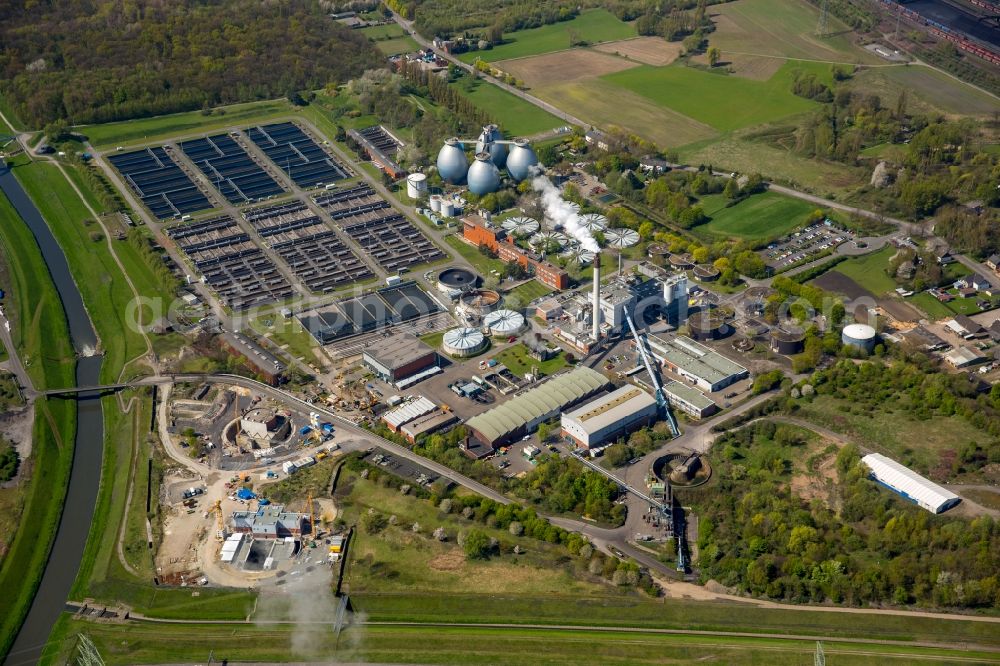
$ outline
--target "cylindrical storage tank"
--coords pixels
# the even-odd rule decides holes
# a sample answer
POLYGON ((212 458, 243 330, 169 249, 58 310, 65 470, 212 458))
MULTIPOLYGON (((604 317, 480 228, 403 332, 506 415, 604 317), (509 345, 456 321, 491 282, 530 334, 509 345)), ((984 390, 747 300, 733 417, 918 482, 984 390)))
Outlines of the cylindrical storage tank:
POLYGON ((702 341, 715 340, 724 337, 729 328, 723 318, 701 313, 692 316, 687 323, 690 333, 690 337, 697 341, 702 341))
POLYGON ((784 355, 792 355, 804 352, 804 335, 798 331, 788 330, 776 328, 771 331, 771 348, 773 352, 784 355))
POLYGON ((694 277, 700 281, 707 282, 716 280, 720 275, 720 271, 711 264, 698 264, 693 271, 694 277))
POLYGON ((484 350, 488 343, 483 333, 478 328, 457 328, 445 332, 442 345, 443 351, 453 357, 465 357, 472 356, 484 350))
POLYGON ((471 316, 484 316, 496 309, 500 305, 501 297, 497 291, 480 289, 469 291, 461 295, 457 309, 462 313, 471 316))
POLYGON ((439 213, 441 212, 442 202, 442 196, 434 194, 430 196, 429 201, 430 208, 432 212, 439 213))
POLYGON ((455 214, 454 203, 451 199, 442 199, 441 204, 441 215, 445 217, 451 217, 455 214))
POLYGON ((476 143, 476 153, 485 152, 489 153, 493 162, 499 169, 505 167, 507 156, 507 149, 505 144, 496 142, 503 140, 503 136, 499 128, 494 124, 490 124, 485 126, 476 143))
POLYGON ((481 152, 476 154, 474 162, 468 170, 467 179, 469 190, 478 195, 482 195, 494 192, 499 189, 500 183, 500 172, 491 160, 489 153, 481 152))
POLYGON ((426 175, 421 173, 414 173, 407 176, 407 195, 412 199, 421 199, 426 196, 428 189, 426 175))
POLYGON ((500 309, 489 314, 484 318, 483 323, 484 327, 490 335, 505 336, 511 336, 520 334, 526 328, 526 321, 523 315, 513 310, 505 309, 500 309))
POLYGON ((452 184, 458 184, 465 180, 469 165, 462 145, 457 138, 452 137, 446 140, 437 157, 437 167, 442 179, 452 184))
POLYGON ((874 349, 877 333, 875 329, 871 326, 863 324, 850 324, 843 329, 842 334, 842 343, 865 351, 870 352, 874 349))
POLYGON ((532 167, 538 164, 538 158, 530 144, 526 139, 516 139, 506 161, 506 167, 512 179, 518 182, 522 181, 530 176, 532 167))
POLYGON ((450 295, 462 293, 474 289, 478 278, 475 273, 467 269, 459 267, 453 267, 442 270, 438 275, 438 279, 437 286, 438 290, 450 295))

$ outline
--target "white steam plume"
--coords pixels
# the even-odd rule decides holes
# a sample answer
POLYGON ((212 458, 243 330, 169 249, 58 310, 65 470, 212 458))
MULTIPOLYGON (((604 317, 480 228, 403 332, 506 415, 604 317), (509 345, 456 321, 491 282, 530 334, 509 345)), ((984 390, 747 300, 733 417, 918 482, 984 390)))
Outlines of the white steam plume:
POLYGON ((562 226, 565 231, 579 242, 584 249, 593 252, 598 252, 600 248, 590 231, 581 223, 580 215, 567 201, 563 199, 559 191, 551 181, 538 170, 536 170, 537 175, 532 178, 531 183, 533 189, 540 193, 547 217, 555 223, 562 226))

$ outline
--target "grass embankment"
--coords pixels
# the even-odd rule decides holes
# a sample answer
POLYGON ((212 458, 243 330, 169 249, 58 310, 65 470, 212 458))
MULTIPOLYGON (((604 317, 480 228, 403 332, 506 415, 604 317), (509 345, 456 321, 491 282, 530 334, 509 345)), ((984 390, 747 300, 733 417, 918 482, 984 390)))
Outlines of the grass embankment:
POLYGON ((508 292, 505 297, 508 300, 511 307, 521 307, 536 299, 546 295, 552 293, 552 289, 541 283, 536 280, 532 279, 516 287, 508 292))
POLYGON ((284 99, 261 102, 253 102, 215 108, 211 116, 199 111, 195 111, 96 125, 76 126, 75 131, 87 136, 96 149, 105 149, 181 136, 187 134, 198 134, 214 130, 221 130, 231 127, 240 127, 269 118, 291 113, 295 107, 284 99))
MULTIPOLYGON (((691 662, 709 657, 721 664, 802 664, 810 661, 815 653, 815 640, 805 640, 613 631, 514 629, 433 626, 429 627, 364 626, 348 628, 338 639, 334 632, 315 632, 311 652, 300 655, 304 658, 353 662, 453 664, 486 663, 502 666, 519 666, 523 664, 574 664, 594 662, 609 664, 652 664, 691 662)), ((74 620, 60 626, 61 643, 67 657, 75 642, 74 633, 88 633, 107 664, 201 662, 211 651, 216 657, 235 662, 280 662, 288 659, 293 626, 199 625, 194 629, 180 625, 138 624, 123 637, 121 627, 74 620)), ((881 661, 904 664, 952 664, 955 659, 992 661, 996 653, 975 650, 967 651, 892 645, 831 642, 822 644, 827 657, 844 661, 881 661)), ((56 663, 53 654, 42 663, 56 663)))
POLYGON ((504 43, 489 50, 464 53, 459 56, 462 61, 471 63, 478 59, 490 62, 542 54, 571 48, 576 43, 584 42, 590 44, 625 39, 636 36, 635 26, 621 21, 605 9, 594 9, 583 13, 571 20, 505 34, 504 43))
POLYGON ((696 235, 703 236, 729 237, 756 242, 780 237, 805 224, 810 213, 816 209, 816 205, 810 203, 771 192, 764 192, 747 198, 732 206, 726 207, 728 200, 722 195, 710 195, 703 198, 702 203, 705 212, 711 219, 708 223, 698 226, 693 230, 696 235))
MULTIPOLYGON (((76 419, 75 403, 61 400, 40 399, 35 402, 36 413, 32 437, 32 456, 21 464, 30 471, 20 488, 4 490, 19 494, 15 501, 20 506, 19 523, 25 527, 12 536, 0 567, 0 631, 0 655, 7 653, 29 608, 40 581, 58 525, 72 464, 76 419)), ((39 249, 30 231, 4 196, 0 193, 0 216, 5 222, 0 225, 0 253, 10 280, 7 291, 6 312, 12 323, 11 332, 19 353, 36 388, 73 386, 75 378, 75 354, 70 342, 68 328, 59 298, 39 249)))
POLYGON ((884 271, 888 267, 889 259, 897 252, 894 247, 888 246, 876 252, 858 257, 850 258, 838 264, 834 271, 850 278, 859 285, 877 296, 892 291, 897 287, 897 283, 884 271))
POLYGON ((474 267, 479 274, 485 278, 490 275, 491 271, 501 272, 505 267, 504 262, 498 259, 492 258, 484 254, 477 249, 467 244, 457 235, 450 235, 445 238, 446 243, 454 249, 467 261, 474 267))
POLYGON ((529 136, 566 125, 566 122, 533 104, 485 80, 465 77, 455 86, 457 90, 494 119, 509 137, 529 136))

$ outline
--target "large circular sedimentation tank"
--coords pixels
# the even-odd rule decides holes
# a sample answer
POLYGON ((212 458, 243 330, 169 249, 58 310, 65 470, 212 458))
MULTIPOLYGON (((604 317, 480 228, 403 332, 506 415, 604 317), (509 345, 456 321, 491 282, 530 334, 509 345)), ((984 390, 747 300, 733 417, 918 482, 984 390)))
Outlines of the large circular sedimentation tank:
POLYGON ((640 239, 639 234, 633 230, 625 228, 611 228, 606 230, 605 237, 610 247, 621 248, 626 248, 636 245, 640 239))
POLYGON ((437 161, 437 167, 442 179, 452 184, 458 184, 465 180, 469 165, 462 145, 457 138, 452 137, 446 140, 438 154, 437 161))
POLYGON ((499 306, 501 299, 500 295, 497 291, 491 290, 482 289, 468 291, 460 296, 458 310, 468 315, 483 316, 491 312, 499 306))
POLYGON ((669 255, 669 246, 664 243, 650 243, 647 247, 647 255, 651 258, 660 258, 669 255))
POLYGON ((607 228, 608 220, 604 215, 597 213, 589 213, 580 216, 580 222, 581 226, 585 227, 588 231, 593 232, 603 231, 607 228))
POLYGON ((506 219, 502 223, 502 228, 510 234, 521 236, 525 236, 537 233, 540 228, 539 222, 532 218, 521 216, 506 219))
POLYGON ((530 144, 526 139, 516 139, 506 160, 506 167, 512 179, 519 182, 529 177, 531 173, 532 167, 538 164, 538 158, 530 144))
POLYGON ((701 281, 714 281, 720 276, 720 272, 716 267, 711 264, 699 264, 694 268, 693 273, 695 278, 701 281))
POLYGON ((491 160, 490 154, 485 152, 476 153, 475 160, 468 170, 467 179, 469 190, 478 195, 482 195, 497 191, 500 185, 500 173, 496 166, 491 160))
POLYGON ((800 331, 785 329, 775 327, 771 332, 771 349, 776 353, 784 355, 791 355, 800 353, 804 351, 804 334, 800 331))
POLYGON ((515 311, 507 309, 501 309, 488 314, 483 321, 484 328, 488 330, 491 335, 507 336, 516 335, 524 330, 526 323, 525 317, 521 314, 515 311))
POLYGON ((873 327, 863 324, 850 324, 843 329, 842 334, 842 340, 843 344, 858 348, 870 352, 874 349, 877 332, 873 327))
POLYGON ((690 254, 686 253, 682 254, 674 254, 669 257, 669 262, 673 267, 681 269, 689 269, 693 267, 693 260, 690 254))
POLYGON ((589 265, 594 262, 595 253, 587 250, 581 246, 575 245, 562 252, 559 256, 568 260, 577 262, 581 266, 589 265))
POLYGON ((541 251, 547 247, 554 245, 561 249, 567 245, 569 241, 568 237, 564 234, 560 232, 543 232, 533 235, 528 241, 532 248, 537 251, 541 251))
POLYGON ((476 153, 485 152, 489 153, 494 164, 499 168, 504 168, 507 158, 507 149, 505 144, 496 142, 503 140, 503 136, 499 128, 494 124, 490 124, 483 127, 483 130, 477 140, 476 147, 476 153))
POLYGON ((467 269, 459 267, 451 267, 443 270, 438 274, 438 281, 437 285, 439 290, 446 293, 452 294, 465 292, 474 289, 478 278, 475 273, 467 269))
POLYGON ((478 328, 456 328, 446 332, 443 338, 442 349, 450 355, 457 357, 465 357, 475 355, 486 348, 487 340, 483 333, 478 328))

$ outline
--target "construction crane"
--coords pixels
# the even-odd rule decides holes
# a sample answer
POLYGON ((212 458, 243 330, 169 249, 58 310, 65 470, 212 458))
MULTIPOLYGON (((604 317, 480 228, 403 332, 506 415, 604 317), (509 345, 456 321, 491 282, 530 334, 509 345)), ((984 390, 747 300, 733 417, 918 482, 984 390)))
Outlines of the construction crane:
POLYGON ((643 337, 639 334, 630 315, 625 312, 625 319, 636 342, 637 351, 642 359, 655 391, 654 396, 660 411, 667 418, 674 438, 680 436, 680 431, 655 371, 643 337))
POLYGON ((315 539, 316 535, 315 520, 313 504, 313 496, 311 490, 308 494, 308 503, 310 531, 312 538, 315 539))

